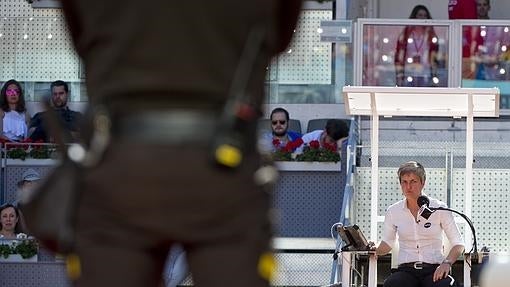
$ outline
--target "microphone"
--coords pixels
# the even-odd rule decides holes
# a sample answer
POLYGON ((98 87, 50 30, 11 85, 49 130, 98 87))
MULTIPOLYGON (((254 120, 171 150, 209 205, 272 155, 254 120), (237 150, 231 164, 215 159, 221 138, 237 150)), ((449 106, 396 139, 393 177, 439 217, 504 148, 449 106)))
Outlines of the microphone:
POLYGON ((418 197, 417 202, 417 203, 420 208, 418 212, 418 216, 420 216, 428 220, 428 218, 432 215, 433 211, 429 208, 430 201, 428 198, 428 197, 422 195, 418 197))
POLYGON ((428 207, 430 203, 430 201, 427 196, 422 195, 418 197, 417 202, 418 206, 421 207, 424 205, 426 205, 428 207))

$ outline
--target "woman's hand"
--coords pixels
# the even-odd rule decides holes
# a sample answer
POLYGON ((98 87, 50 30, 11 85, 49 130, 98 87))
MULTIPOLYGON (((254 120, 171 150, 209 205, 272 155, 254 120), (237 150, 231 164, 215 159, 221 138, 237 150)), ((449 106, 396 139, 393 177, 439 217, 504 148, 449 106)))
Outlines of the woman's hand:
POLYGON ((447 263, 444 262, 440 264, 436 269, 433 276, 433 282, 435 282, 444 278, 449 274, 451 266, 447 263))
POLYGON ((373 255, 377 261, 378 257, 377 252, 377 247, 375 243, 371 241, 370 242, 369 240, 368 245, 370 248, 370 250, 374 252, 373 255))

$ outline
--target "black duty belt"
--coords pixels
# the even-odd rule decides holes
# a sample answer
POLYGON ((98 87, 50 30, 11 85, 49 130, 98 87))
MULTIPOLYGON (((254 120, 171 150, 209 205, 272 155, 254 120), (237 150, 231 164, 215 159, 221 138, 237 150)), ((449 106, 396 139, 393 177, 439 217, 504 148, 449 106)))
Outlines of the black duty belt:
POLYGON ((413 268, 419 270, 425 268, 432 267, 436 267, 440 264, 433 264, 422 262, 408 262, 410 263, 405 263, 399 264, 398 268, 404 267, 409 268, 413 268))
POLYGON ((218 122, 218 116, 215 112, 203 110, 172 109, 170 110, 149 110, 146 112, 133 112, 133 114, 113 118, 112 129, 112 133, 113 137, 121 140, 137 141, 154 143, 175 144, 183 144, 192 142, 203 143, 208 143, 214 135, 218 122))

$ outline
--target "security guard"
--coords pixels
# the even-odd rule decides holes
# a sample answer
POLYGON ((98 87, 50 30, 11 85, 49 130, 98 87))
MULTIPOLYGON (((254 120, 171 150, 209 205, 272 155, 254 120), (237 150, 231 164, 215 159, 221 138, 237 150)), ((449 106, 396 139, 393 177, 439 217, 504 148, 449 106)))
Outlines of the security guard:
POLYGON ((196 286, 267 286, 273 261, 268 255, 271 227, 268 215, 270 197, 254 182, 254 174, 259 168, 259 157, 255 149, 255 125, 263 98, 265 72, 272 56, 284 50, 291 38, 300 9, 300 0, 146 0, 62 0, 64 10, 77 51, 84 61, 87 79, 87 89, 92 108, 105 106, 111 120, 111 140, 99 164, 80 178, 81 196, 77 215, 76 254, 71 270, 78 286, 158 286, 168 249, 175 242, 181 243, 185 249, 196 286))

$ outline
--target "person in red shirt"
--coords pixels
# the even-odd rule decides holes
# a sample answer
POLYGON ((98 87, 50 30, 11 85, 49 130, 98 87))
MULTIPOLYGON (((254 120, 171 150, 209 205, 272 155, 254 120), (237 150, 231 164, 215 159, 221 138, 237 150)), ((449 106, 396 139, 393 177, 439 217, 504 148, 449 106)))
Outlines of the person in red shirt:
POLYGON ((476 0, 449 0, 448 5, 448 12, 450 20, 461 19, 477 19, 477 11, 476 0))
MULTIPOLYGON (((478 27, 472 26, 463 26, 462 61, 462 78, 467 79, 474 79, 475 75, 476 65, 475 61, 471 59, 475 54, 479 43, 484 40, 480 36, 478 27)), ((448 5, 449 20, 462 19, 477 19, 477 5, 476 0, 449 0, 448 5)))

